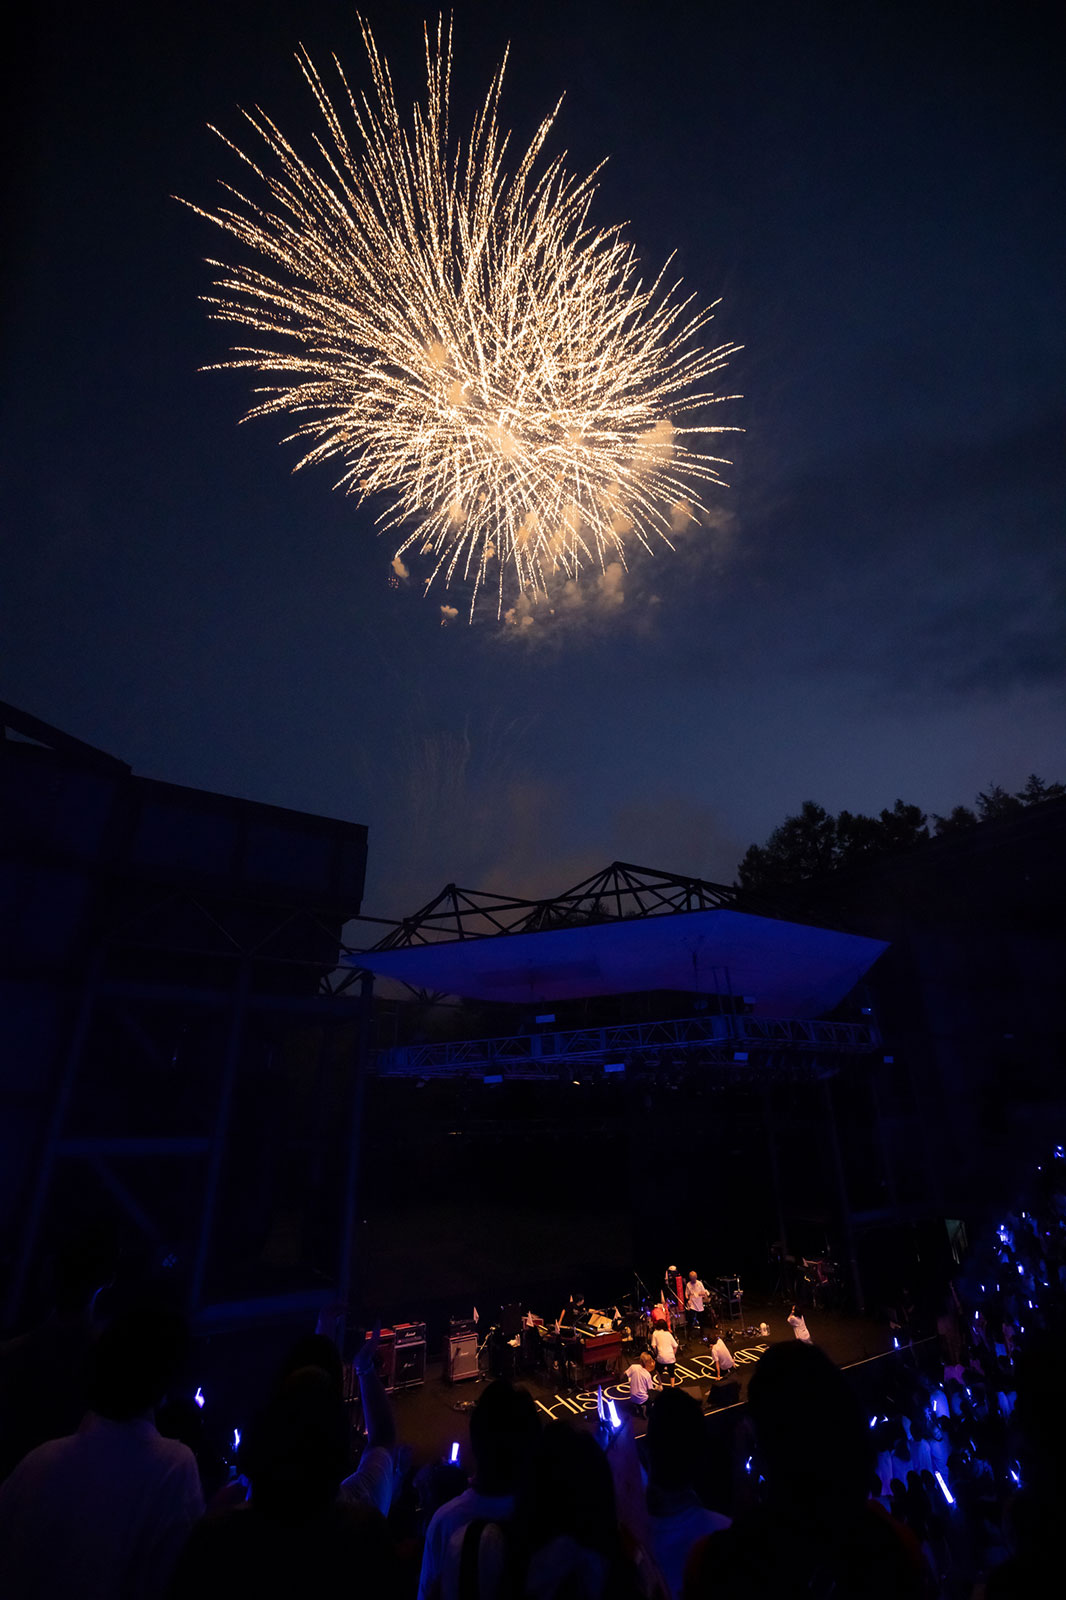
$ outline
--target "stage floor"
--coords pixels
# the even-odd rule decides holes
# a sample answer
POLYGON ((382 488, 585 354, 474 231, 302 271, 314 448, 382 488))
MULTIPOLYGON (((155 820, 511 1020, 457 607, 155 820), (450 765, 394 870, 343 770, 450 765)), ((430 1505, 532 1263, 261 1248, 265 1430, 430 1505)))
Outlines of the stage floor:
MULTIPOLYGON (((681 1339, 676 1374, 686 1387, 700 1389, 708 1415, 744 1404, 750 1375, 767 1344, 794 1337, 786 1321, 788 1307, 746 1302, 743 1321, 721 1324, 738 1364, 728 1377, 716 1381, 708 1355, 709 1341, 681 1339), (769 1337, 761 1337, 756 1330, 763 1320, 769 1325, 769 1337)), ((392 1394, 399 1436, 414 1452, 416 1464, 447 1457, 452 1444, 458 1440, 463 1464, 469 1464, 468 1416, 487 1377, 452 1384, 444 1381, 440 1359, 428 1362, 425 1383, 392 1394)), ((807 1322, 813 1339, 844 1369, 892 1349, 892 1337, 884 1324, 835 1312, 807 1312, 807 1322)), ((519 1377, 518 1383, 532 1394, 545 1420, 566 1418, 578 1425, 595 1423, 597 1391, 595 1374, 576 1390, 551 1386, 544 1373, 519 1377)), ((609 1374, 604 1377, 604 1394, 618 1396, 627 1393, 627 1386, 609 1374)), ((639 1420, 636 1429, 638 1436, 645 1431, 639 1420)), ((627 1365, 632 1347, 625 1346, 627 1365)))

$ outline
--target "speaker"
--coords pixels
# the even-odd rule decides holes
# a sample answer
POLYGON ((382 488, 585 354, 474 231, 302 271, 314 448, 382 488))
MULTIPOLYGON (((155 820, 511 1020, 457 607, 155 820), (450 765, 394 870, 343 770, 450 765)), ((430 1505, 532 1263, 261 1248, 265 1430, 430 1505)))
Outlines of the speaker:
POLYGON ((715 1408, 725 1407, 738 1403, 741 1397, 739 1380, 724 1380, 712 1385, 711 1392, 709 1398, 715 1408))
MULTIPOLYGON (((379 1344, 374 1363, 375 1370, 386 1392, 391 1392, 395 1386, 395 1332, 391 1329, 381 1329, 379 1344)), ((368 1332, 366 1338, 371 1337, 368 1332)))
POLYGON ((698 1402, 702 1408, 704 1401, 704 1395, 703 1390, 699 1384, 688 1383, 681 1386, 681 1391, 698 1402))
POLYGON ((416 1386, 424 1382, 425 1372, 425 1341, 410 1341, 397 1344, 395 1351, 394 1384, 397 1389, 416 1386))
POLYGON ((479 1377, 478 1358, 478 1339, 476 1333, 452 1333, 448 1337, 445 1353, 445 1377, 450 1383, 479 1377))

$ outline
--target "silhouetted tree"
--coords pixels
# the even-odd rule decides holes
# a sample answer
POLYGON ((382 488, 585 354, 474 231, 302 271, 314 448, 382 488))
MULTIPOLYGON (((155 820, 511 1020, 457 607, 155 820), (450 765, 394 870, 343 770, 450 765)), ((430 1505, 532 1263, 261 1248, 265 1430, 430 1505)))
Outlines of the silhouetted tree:
MULTIPOLYGON (((882 809, 876 818, 843 810, 836 818, 814 801, 805 801, 798 814, 789 816, 770 835, 765 846, 751 845, 738 865, 738 886, 761 893, 810 880, 827 872, 859 862, 898 853, 930 839, 927 816, 919 807, 897 799, 892 809, 882 809)), ((1066 785, 1046 782, 1033 773, 1015 795, 996 784, 976 797, 976 811, 959 804, 946 817, 933 814, 934 834, 939 837, 969 830, 987 821, 1017 813, 1029 806, 1066 796, 1066 785)))
POLYGON ((976 799, 979 821, 988 821, 1023 810, 1025 801, 1018 796, 1010 793, 999 785, 991 785, 989 791, 979 793, 976 799))
POLYGON ((933 814, 934 832, 937 837, 965 831, 977 825, 978 818, 975 812, 966 806, 959 805, 954 808, 947 817, 933 814))
POLYGON ((1030 774, 1017 796, 1026 805, 1032 805, 1047 799, 1056 799, 1066 796, 1066 785, 1059 783, 1052 783, 1048 784, 1035 774, 1030 774))

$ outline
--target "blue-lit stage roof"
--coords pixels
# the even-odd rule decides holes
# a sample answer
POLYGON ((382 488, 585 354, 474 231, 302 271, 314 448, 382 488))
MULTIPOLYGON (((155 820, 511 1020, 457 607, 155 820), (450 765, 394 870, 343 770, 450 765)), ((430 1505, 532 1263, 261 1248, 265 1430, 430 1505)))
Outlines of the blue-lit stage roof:
POLYGON ((832 1010, 865 974, 888 945, 872 938, 728 909, 706 909, 494 937, 454 938, 402 948, 361 952, 353 959, 358 966, 416 987, 465 998, 524 1004, 542 1004, 588 997, 661 990, 749 997, 756 1016, 805 1018, 821 1016, 832 1010))

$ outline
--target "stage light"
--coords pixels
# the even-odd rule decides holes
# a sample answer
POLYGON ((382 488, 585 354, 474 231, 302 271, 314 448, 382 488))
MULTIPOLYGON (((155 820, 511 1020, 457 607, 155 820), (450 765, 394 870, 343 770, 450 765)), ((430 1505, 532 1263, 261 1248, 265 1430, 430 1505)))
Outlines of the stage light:
POLYGON ((497 1074, 495 1075, 485 1075, 482 1080, 485 1085, 489 1085, 502 1084, 503 1079, 502 1075, 497 1074))
POLYGON ((198 1386, 193 1398, 197 1407, 202 1409, 205 1404, 205 1398, 202 1391, 202 1388, 198 1386))
POLYGON ((894 1055, 884 1055, 883 1058, 883 1064, 894 1064, 894 1055))
POLYGON ((616 1063, 609 1063, 604 1065, 603 1070, 605 1074, 615 1074, 625 1072, 625 1064, 621 1062, 616 1063))
POLYGON ((749 1054, 746 1052, 734 1052, 733 1059, 739 1062, 746 1062, 749 1058, 749 1054))
POLYGON ((535 1023, 540 1024, 552 1023, 555 1022, 556 1018, 555 1014, 543 1014, 535 1016, 535 1023))

